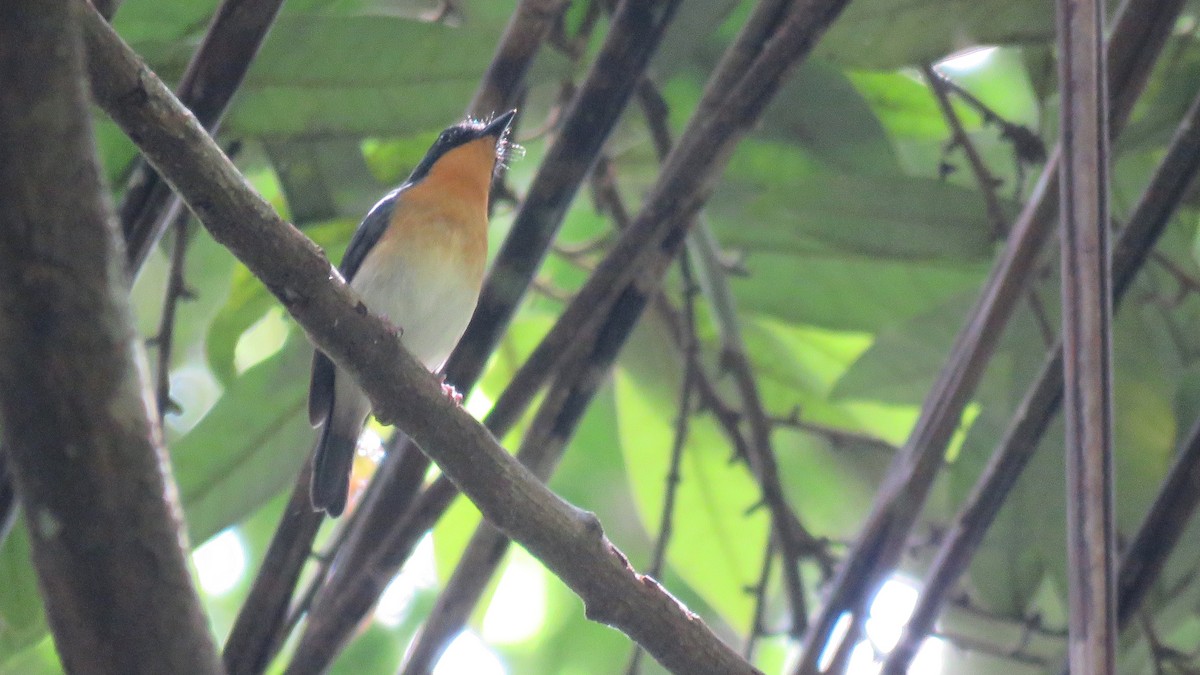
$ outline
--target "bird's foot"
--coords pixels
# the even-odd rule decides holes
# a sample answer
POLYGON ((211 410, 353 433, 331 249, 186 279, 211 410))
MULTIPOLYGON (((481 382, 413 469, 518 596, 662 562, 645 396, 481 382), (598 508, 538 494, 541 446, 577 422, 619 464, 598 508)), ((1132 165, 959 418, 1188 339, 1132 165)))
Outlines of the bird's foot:
POLYGON ((396 338, 401 338, 404 332, 403 328, 393 323, 391 319, 386 315, 381 315, 380 317, 388 331, 396 338))
POLYGON ((461 406, 463 399, 462 394, 457 391, 454 386, 446 382, 444 374, 439 373, 438 376, 441 386, 443 395, 456 405, 461 406))

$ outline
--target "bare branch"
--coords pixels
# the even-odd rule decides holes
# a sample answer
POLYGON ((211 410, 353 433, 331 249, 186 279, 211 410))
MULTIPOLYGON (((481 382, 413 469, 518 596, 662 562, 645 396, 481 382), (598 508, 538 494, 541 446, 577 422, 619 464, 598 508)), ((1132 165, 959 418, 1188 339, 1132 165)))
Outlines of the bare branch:
POLYGON ((1193 423, 1154 502, 1122 558, 1117 583, 1117 619, 1119 628, 1124 628, 1140 609, 1147 594, 1161 573, 1169 554, 1173 551, 1200 502, 1200 418, 1193 423))
POLYGON ((153 341, 157 350, 156 395, 160 423, 167 413, 180 411, 170 395, 170 374, 176 316, 179 303, 192 295, 186 286, 184 269, 189 238, 187 219, 189 215, 184 211, 176 220, 176 239, 173 247, 168 279, 159 326, 153 341))
MULTIPOLYGON (((683 337, 684 363, 674 435, 663 493, 664 497, 658 530, 647 575, 656 578, 661 577, 667 549, 672 534, 675 511, 675 499, 681 478, 680 465, 689 433, 689 424, 693 410, 693 400, 699 366, 698 359, 699 346, 695 328, 695 296, 698 292, 687 258, 680 258, 679 267, 684 280, 683 337)), ((637 675, 640 671, 640 666, 643 650, 635 645, 626 671, 628 675, 637 675)))
POLYGON ((1116 632, 1116 541, 1114 505, 1111 314, 1112 302, 1109 232, 1109 171, 1106 78, 1103 50, 1104 4, 1099 0, 1057 0, 1061 152, 1060 179, 1062 308, 1067 492, 1067 540, 1069 576, 1069 660, 1072 673, 1108 675, 1115 672, 1116 632))
MULTIPOLYGON (((1061 341, 1050 352, 1035 382, 1025 396, 999 445, 964 504, 950 525, 924 581, 922 594, 902 638, 889 657, 885 673, 905 673, 921 640, 932 628, 939 609, 992 522, 1060 405, 1063 388, 1061 341)), ((1118 304, 1130 287, 1137 272, 1144 264, 1190 184, 1200 171, 1200 96, 1196 96, 1164 156, 1114 246, 1113 265, 1114 302, 1118 304)), ((1141 581, 1120 588, 1140 588, 1133 596, 1119 602, 1119 617, 1126 617, 1125 602, 1136 606, 1136 595, 1145 591, 1141 581)), ((1162 533, 1162 543, 1171 549, 1170 537, 1162 533)))
POLYGON ((755 604, 751 625, 743 650, 743 657, 749 661, 753 662, 758 638, 766 634, 767 630, 764 621, 768 600, 768 592, 774 554, 775 543, 769 539, 767 544, 764 548, 762 567, 758 581, 753 589, 755 604))
POLYGON ((470 115, 482 117, 513 107, 517 96, 524 84, 525 77, 553 24, 569 4, 567 0, 524 0, 517 5, 500 40, 496 51, 468 109, 470 115))
POLYGON ((323 513, 312 509, 307 487, 311 478, 311 456, 301 471, 297 481, 307 489, 293 492, 262 562, 261 570, 270 570, 269 574, 258 573, 241 608, 222 652, 224 664, 230 675, 250 675, 264 672, 285 638, 288 603, 310 554, 309 549, 292 546, 295 541, 312 542, 325 518, 323 513))
POLYGON ((934 95, 943 117, 951 129, 952 137, 952 147, 961 148, 967 159, 973 175, 985 201, 987 216, 997 238, 1002 238, 1007 230, 1007 219, 1004 214, 996 190, 999 182, 990 172, 954 110, 946 91, 945 78, 934 70, 932 66, 925 64, 921 67, 925 79, 934 95))
MULTIPOLYGON (((805 637, 802 657, 794 673, 805 675, 819 672, 816 662, 828 642, 838 618, 876 588, 888 570, 896 564, 941 465, 947 446, 977 385, 1053 226, 1058 186, 1059 151, 1053 151, 1032 196, 1011 231, 1008 245, 997 261, 975 307, 970 312, 947 361, 923 405, 921 413, 902 454, 898 456, 883 482, 860 536, 828 593, 827 601, 805 637)), ((1181 0, 1127 0, 1115 22, 1108 53, 1110 81, 1110 134, 1120 131, 1158 53, 1182 6, 1181 0)))
MULTIPOLYGON (((216 12, 202 44, 193 56, 178 87, 178 96, 210 133, 215 132, 230 101, 237 90, 275 19, 283 0, 224 0, 216 12)), ((170 188, 143 160, 132 172, 119 212, 132 276, 140 269, 150 251, 180 210, 181 204, 170 188)))

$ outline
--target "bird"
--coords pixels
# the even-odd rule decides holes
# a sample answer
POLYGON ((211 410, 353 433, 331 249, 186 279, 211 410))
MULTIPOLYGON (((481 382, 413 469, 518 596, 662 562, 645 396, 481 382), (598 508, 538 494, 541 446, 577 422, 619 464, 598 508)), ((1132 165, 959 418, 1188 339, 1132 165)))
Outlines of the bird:
MULTIPOLYGON (((493 177, 514 147, 508 140, 515 109, 486 120, 467 119, 443 130, 407 180, 373 206, 353 234, 338 270, 366 308, 393 324, 404 347, 433 373, 439 371, 463 334, 475 309, 482 285, 487 255, 488 204, 493 177)), ((356 445, 372 407, 368 399, 351 378, 318 349, 314 355, 309 397, 309 416, 312 427, 321 427, 313 456, 310 496, 313 509, 337 518, 345 508, 356 445)))

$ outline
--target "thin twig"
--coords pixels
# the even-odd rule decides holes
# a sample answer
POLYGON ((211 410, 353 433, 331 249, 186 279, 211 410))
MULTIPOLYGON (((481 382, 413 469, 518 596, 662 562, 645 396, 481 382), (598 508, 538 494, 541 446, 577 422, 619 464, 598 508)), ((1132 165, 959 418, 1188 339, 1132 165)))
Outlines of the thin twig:
POLYGON ((1045 146, 1038 135, 1027 127, 1006 120, 973 94, 950 78, 935 70, 934 75, 945 87, 978 112, 986 123, 999 127, 1002 137, 1012 143, 1019 167, 1029 163, 1035 164, 1045 161, 1047 157, 1045 146))
POLYGON ((12 477, 8 470, 4 447, 0 445, 0 548, 1 550, 16 520, 18 502, 12 477))
POLYGON ((1153 623, 1153 619, 1149 612, 1142 611, 1138 614, 1143 632, 1149 645, 1154 675, 1166 675, 1167 670, 1164 662, 1167 658, 1168 650, 1158 636, 1153 623))
POLYGON ((1046 626, 1040 614, 1034 614, 1021 618, 1015 618, 1006 613, 990 610, 973 603, 968 595, 964 593, 948 603, 957 612, 961 612, 993 622, 1019 628, 1024 632, 1044 638, 1058 640, 1065 640, 1067 636, 1067 630, 1063 628, 1055 628, 1046 626))
POLYGON ((825 667, 826 671, 832 673, 843 673, 847 672, 850 660, 854 651, 863 639, 865 633, 867 614, 864 607, 860 607, 850 615, 850 623, 841 642, 825 667))
MULTIPOLYGON (((693 260, 706 295, 709 299, 722 341, 722 362, 732 373, 741 399, 743 415, 749 423, 751 444, 745 459, 760 485, 763 500, 771 511, 773 528, 778 541, 785 587, 790 601, 792 635, 799 636, 805 631, 807 622, 807 604, 799 571, 800 559, 806 555, 819 555, 824 549, 808 532, 788 503, 779 481, 770 424, 759 394, 758 384, 740 330, 740 319, 724 272, 718 260, 716 243, 701 214, 696 215, 697 224, 687 237, 688 255, 693 260)), ((669 109, 665 100, 651 81, 646 77, 638 88, 639 101, 661 162, 665 162, 673 146, 668 120, 669 109)))
POLYGON ((684 347, 685 357, 679 404, 669 467, 664 493, 664 501, 658 536, 647 572, 650 576, 659 577, 662 571, 667 547, 672 533, 675 497, 681 477, 679 472, 680 464, 688 436, 697 369, 691 366, 698 360, 699 345, 695 330, 695 297, 697 290, 687 261, 684 257, 680 262, 681 273, 685 281, 683 310, 685 343, 684 347))
POLYGON ((309 549, 293 545, 298 542, 311 544, 324 520, 323 513, 312 510, 307 489, 311 479, 311 457, 304 465, 296 481, 305 489, 295 489, 284 509, 260 568, 244 601, 223 650, 222 657, 226 669, 232 675, 252 675, 264 672, 292 629, 287 620, 288 604, 309 557, 309 549))
POLYGON ((991 656, 1036 666, 1044 667, 1050 664, 1044 658, 1028 653, 1016 648, 1008 648, 974 637, 943 630, 934 632, 933 635, 950 643, 961 650, 977 652, 991 656))
POLYGON ((767 630, 764 624, 768 598, 768 590, 775 552, 775 542, 769 538, 764 548, 762 568, 757 582, 754 588, 755 603, 751 623, 742 653, 746 660, 753 663, 758 639, 761 636, 765 635, 767 630))
MULTIPOLYGON (((695 330, 695 297, 698 291, 686 257, 680 259, 679 265, 684 284, 683 296, 684 348, 685 354, 677 415, 667 475, 665 479, 663 505, 655 544, 646 574, 651 577, 660 578, 664 563, 667 547, 673 531, 673 521, 676 493, 681 480, 680 465, 689 432, 689 424, 692 413, 692 403, 697 375, 699 345, 695 330)), ((640 672, 640 665, 643 651, 640 646, 634 645, 626 675, 635 675, 640 672)))
MULTIPOLYGON (((696 381, 699 409, 710 412, 728 439, 733 450, 731 460, 745 461, 750 452, 749 444, 740 425, 742 416, 740 412, 724 400, 712 378, 707 372, 697 353, 694 361, 687 366, 696 370, 696 381)), ((660 319, 666 324, 677 349, 684 353, 684 343, 683 322, 680 311, 671 304, 664 294, 659 293, 654 300, 653 306, 660 319)))
POLYGON ((174 331, 178 306, 181 301, 193 298, 195 294, 186 286, 185 273, 186 254, 189 241, 188 212, 182 211, 176 219, 176 236, 171 256, 170 269, 159 326, 153 341, 157 349, 156 393, 160 422, 169 413, 178 413, 180 409, 178 403, 173 400, 170 394, 170 376, 174 331))
POLYGON ((1158 251, 1154 251, 1150 254, 1152 260, 1166 271, 1175 279, 1179 286, 1181 295, 1186 292, 1195 293, 1200 293, 1200 280, 1177 264, 1172 259, 1158 251))
POLYGON ((1043 301, 1042 301, 1036 286, 1032 285, 1028 288, 1027 299, 1032 313, 1045 347, 1049 348, 1056 344, 1057 339, 1057 335, 1050 320, 1048 312, 1043 301))
POLYGON ((788 417, 771 417, 770 421, 773 425, 801 430, 823 438, 835 447, 853 446, 860 445, 876 449, 891 456, 900 451, 898 447, 886 441, 872 435, 856 431, 803 420, 800 416, 800 410, 795 408, 788 417))
POLYGON ((952 133, 952 140, 947 150, 957 147, 961 149, 966 157, 972 173, 984 199, 988 220, 997 239, 1003 238, 1007 230, 1007 220, 995 189, 1002 183, 991 174, 953 107, 947 94, 946 78, 935 71, 931 65, 925 64, 921 67, 925 78, 952 133))
MULTIPOLYGON (((952 141, 947 150, 957 147, 962 149, 977 185, 984 199, 987 217, 996 239, 1003 239, 1007 234, 1008 220, 1005 215, 996 188, 1003 182, 992 175, 970 136, 966 131, 947 94, 952 82, 948 77, 936 71, 933 66, 926 64, 921 67, 925 78, 952 133, 952 141)), ((1034 286, 1030 285, 1026 291, 1031 309, 1042 328, 1048 347, 1054 343, 1053 331, 1046 329, 1049 325, 1044 308, 1034 286)), ((1008 125, 988 109, 984 119, 1008 125)), ((1039 147, 1039 161, 1044 158, 1044 148, 1039 147)), ((984 105, 971 97, 979 107, 984 105)), ((966 92, 959 87, 960 94, 966 92)))

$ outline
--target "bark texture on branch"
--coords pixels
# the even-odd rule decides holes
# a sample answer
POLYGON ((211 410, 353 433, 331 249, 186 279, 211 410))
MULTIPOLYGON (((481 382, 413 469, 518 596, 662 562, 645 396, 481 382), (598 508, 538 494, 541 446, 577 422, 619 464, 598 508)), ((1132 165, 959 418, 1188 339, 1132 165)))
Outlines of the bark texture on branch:
POLYGON ((221 673, 205 616, 186 567, 180 515, 154 408, 145 359, 129 307, 123 255, 95 154, 86 93, 78 21, 85 12, 102 22, 92 9, 75 0, 0 2, 0 151, 7 156, 0 160, 0 406, 8 464, 23 507, 48 618, 64 668, 69 672, 160 673, 221 673))
POLYGON ((1115 608, 1116 544, 1114 498, 1111 325, 1112 299, 1108 201, 1108 103, 1103 45, 1104 6, 1102 0, 1057 0, 1060 109, 1060 183, 1061 257, 1067 534, 1069 597, 1069 661, 1071 672, 1080 675, 1107 675, 1115 672, 1116 612, 1115 608))

